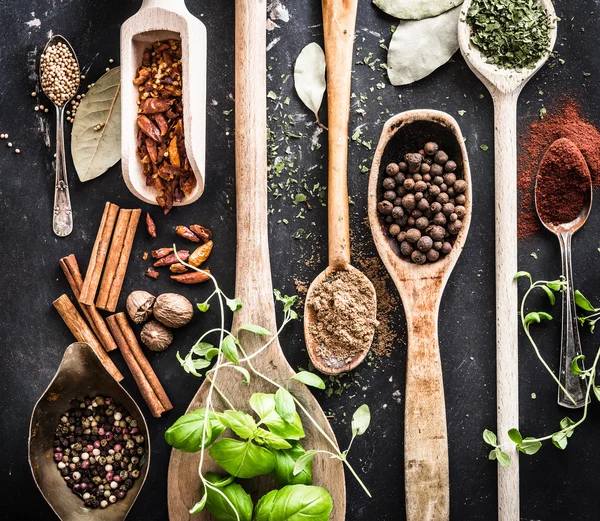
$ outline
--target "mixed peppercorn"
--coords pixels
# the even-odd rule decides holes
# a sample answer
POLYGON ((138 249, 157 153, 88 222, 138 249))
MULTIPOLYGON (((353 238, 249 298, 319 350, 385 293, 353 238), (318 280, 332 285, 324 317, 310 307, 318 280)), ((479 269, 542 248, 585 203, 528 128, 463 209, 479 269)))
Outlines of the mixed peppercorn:
POLYGON ((114 403, 113 398, 97 396, 93 398, 77 399, 71 401, 71 408, 63 414, 55 432, 54 449, 54 460, 68 487, 83 500, 87 508, 105 508, 126 496, 141 472, 145 457, 145 438, 141 433, 136 420, 121 406, 114 403))
POLYGON ((451 251, 454 238, 462 228, 462 220, 466 214, 466 197, 467 183, 457 175, 458 165, 434 142, 427 142, 419 152, 406 154, 401 162, 388 164, 382 183, 382 199, 378 204, 378 210, 387 225, 387 231, 399 242, 401 255, 418 264, 436 261, 451 251))

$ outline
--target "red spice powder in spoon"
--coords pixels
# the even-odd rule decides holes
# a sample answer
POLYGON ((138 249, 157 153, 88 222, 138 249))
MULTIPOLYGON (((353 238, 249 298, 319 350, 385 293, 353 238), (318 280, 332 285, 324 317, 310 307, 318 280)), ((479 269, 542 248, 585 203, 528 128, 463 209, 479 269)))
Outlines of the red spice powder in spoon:
POLYGON ((562 138, 555 141, 546 152, 541 162, 537 176, 536 189, 536 205, 539 216, 543 222, 557 225, 569 223, 577 218, 585 207, 591 184, 590 172, 585 160, 578 147, 570 139, 562 138))

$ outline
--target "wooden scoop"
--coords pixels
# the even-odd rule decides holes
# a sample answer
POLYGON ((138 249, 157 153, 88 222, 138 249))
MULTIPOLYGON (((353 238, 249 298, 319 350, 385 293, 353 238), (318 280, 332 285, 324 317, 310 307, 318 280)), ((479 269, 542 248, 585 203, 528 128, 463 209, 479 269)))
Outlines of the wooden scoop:
POLYGON ((184 0, 143 0, 140 10, 122 25, 120 38, 121 50, 121 141, 123 178, 130 191, 138 198, 150 204, 157 204, 156 198, 157 192, 155 188, 147 186, 140 159, 137 154, 137 115, 139 91, 133 81, 141 64, 144 50, 156 41, 168 39, 181 40, 183 84, 182 94, 185 146, 188 159, 197 182, 191 193, 180 202, 175 202, 174 206, 187 205, 197 200, 203 194, 205 178, 206 62, 206 30, 204 24, 190 13, 186 7, 184 0))
POLYGON ((361 363, 371 347, 374 331, 364 343, 364 349, 349 360, 323 359, 319 353, 320 347, 311 334, 311 330, 317 319, 310 304, 313 292, 338 270, 350 270, 362 277, 371 290, 372 298, 370 316, 375 319, 377 306, 375 290, 367 277, 350 264, 350 246, 347 171, 348 132, 354 33, 358 0, 323 0, 322 4, 327 73, 328 117, 328 243, 329 265, 311 284, 307 293, 304 317, 304 330, 308 353, 315 367, 320 371, 327 374, 337 374, 353 369, 361 363))
POLYGON ((438 316, 441 297, 452 270, 461 252, 468 233, 471 215, 472 196, 469 165, 463 137, 456 121, 450 116, 442 112, 427 110, 414 110, 399 114, 388 120, 384 126, 371 168, 368 196, 368 211, 370 226, 378 252, 400 293, 407 321, 408 341, 405 407, 404 444, 406 511, 408 521, 447 521, 449 517, 449 484, 448 451, 444 394, 438 339, 438 316), (399 243, 385 231, 387 226, 378 213, 377 204, 382 195, 381 181, 383 168, 390 162, 396 162, 408 152, 418 150, 428 141, 435 141, 458 165, 457 171, 468 184, 463 225, 449 254, 437 262, 418 265, 404 259, 399 252, 399 243))
MULTIPOLYGON (((268 245, 267 185, 266 58, 266 0, 236 0, 235 42, 236 56, 236 81, 235 85, 237 246, 236 271, 236 296, 243 300, 243 308, 234 314, 232 333, 238 335, 240 325, 252 323, 276 332, 276 323, 268 245)), ((206 510, 193 516, 187 511, 201 498, 201 484, 198 474, 200 454, 184 453, 174 449, 170 459, 168 485, 169 521, 206 521, 212 519, 206 510)), ((334 507, 331 520, 344 521, 346 504, 344 475, 342 462, 318 455, 313 464, 313 483, 328 489, 333 497, 334 507)), ((277 389, 253 374, 249 384, 245 384, 237 371, 221 369, 216 384, 224 390, 236 409, 249 411, 248 400, 255 392, 272 393, 277 389)), ((294 374, 283 353, 277 340, 252 361, 255 368, 269 378, 284 383, 294 374)), ((290 390, 317 421, 318 425, 335 444, 335 437, 320 406, 306 386, 294 380, 290 384, 290 390)), ((305 449, 333 449, 320 432, 301 412, 306 437, 299 441, 305 449)), ((241 331, 240 340, 248 355, 254 352, 265 343, 256 335, 241 331)), ((188 408, 188 412, 204 406, 210 384, 205 380, 188 408)), ((252 480, 251 487, 260 496, 273 487, 273 482, 267 475, 252 480)), ((204 471, 221 471, 206 453, 204 471)), ((230 409, 214 392, 213 401, 217 410, 230 409)))
POLYGON ((73 343, 66 350, 57 373, 34 407, 30 425, 29 446, 29 461, 35 482, 45 498, 60 520, 65 521, 123 521, 132 507, 145 481, 149 468, 151 451, 147 425, 139 408, 133 399, 127 392, 108 372, 90 346, 85 343, 73 343), (90 509, 84 506, 84 502, 68 488, 52 456, 55 430, 64 412, 69 410, 71 399, 99 396, 110 396, 118 404, 122 405, 137 421, 140 432, 146 440, 145 463, 141 469, 141 474, 125 497, 107 508, 90 509))
POLYGON ((547 53, 533 69, 514 70, 500 69, 488 63, 477 48, 470 43, 471 27, 466 22, 466 15, 471 5, 471 0, 465 0, 459 18, 458 35, 459 45, 465 61, 490 92, 494 103, 495 133, 494 149, 495 153, 496 289, 497 415, 497 433, 499 442, 511 458, 511 465, 507 467, 498 466, 498 491, 499 521, 514 521, 519 519, 519 477, 518 452, 506 433, 512 428, 519 428, 518 401, 518 332, 519 328, 517 284, 513 277, 518 272, 517 259, 517 157, 516 114, 518 97, 524 86, 545 62, 556 41, 556 15, 551 0, 540 0, 550 19, 550 45, 547 53))

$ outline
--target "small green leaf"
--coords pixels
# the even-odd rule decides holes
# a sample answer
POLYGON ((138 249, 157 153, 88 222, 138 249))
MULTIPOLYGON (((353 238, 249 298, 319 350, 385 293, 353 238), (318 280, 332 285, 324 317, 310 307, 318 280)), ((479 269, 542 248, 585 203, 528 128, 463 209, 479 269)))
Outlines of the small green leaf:
POLYGON ((238 329, 248 331, 259 335, 266 336, 272 336, 272 333, 268 330, 260 326, 252 324, 246 324, 242 326, 238 329))
POLYGON ((227 410, 222 413, 221 421, 225 426, 230 428, 236 435, 243 439, 251 439, 257 429, 257 425, 253 417, 241 411, 227 410))
POLYGON ((307 371, 301 371, 292 376, 292 379, 298 380, 306 385, 314 387, 320 389, 325 389, 325 383, 322 378, 315 374, 311 372, 307 371))
POLYGON ((228 485, 234 481, 234 476, 228 475, 230 476, 225 476, 223 477, 215 475, 214 478, 216 480, 210 480, 211 485, 218 488, 222 488, 228 485))
POLYGON ((575 357, 571 362, 571 370, 572 374, 577 375, 581 374, 584 370, 579 366, 579 362, 581 359, 582 363, 585 359, 585 355, 582 354, 575 357))
POLYGON ((568 443, 567 436, 566 432, 561 431, 554 433, 552 436, 552 441, 555 446, 560 449, 563 450, 565 449, 568 443))
POLYGON ((525 325, 528 325, 535 322, 536 323, 540 323, 541 319, 538 312, 531 312, 526 315, 526 316, 524 320, 525 325))
POLYGON ((288 422, 292 422, 295 418, 296 408, 295 403, 291 394, 287 390, 283 388, 279 388, 275 395, 275 410, 284 421, 288 422))
POLYGON ((257 444, 266 446, 277 451, 282 450, 289 449, 293 446, 283 438, 265 429, 259 428, 255 431, 254 440, 257 444))
POLYGON ((280 291, 276 289, 274 289, 274 293, 277 301, 282 302, 284 306, 284 312, 288 312, 295 303, 297 299, 297 295, 292 296, 282 295, 280 291))
POLYGON ((195 504, 189 511, 190 514, 196 514, 202 511, 206 505, 207 499, 208 498, 206 490, 205 489, 202 499, 195 504))
POLYGON ((241 366, 237 365, 239 366, 232 366, 232 368, 240 372, 244 377, 245 378, 241 381, 244 382, 242 383, 249 384, 250 380, 250 375, 249 371, 245 368, 241 366))
POLYGON ((593 385, 593 390, 594 394, 598 401, 600 401, 600 386, 593 385))
POLYGON ((221 345, 221 349, 225 357, 231 362, 235 364, 239 364, 238 351, 236 344, 235 339, 232 335, 227 335, 222 344, 221 345))
POLYGON ((226 299, 226 303, 229 308, 232 312, 236 312, 240 310, 242 307, 242 302, 240 298, 231 299, 227 298, 226 299))
POLYGON ((370 410, 367 404, 363 404, 354 412, 352 420, 352 432, 353 436, 359 436, 363 434, 368 429, 370 422, 371 417, 370 414, 370 410))
POLYGON ((551 305, 554 305, 556 300, 555 296, 553 292, 548 286, 544 285, 543 285, 539 287, 545 292, 548 297, 549 301, 550 301, 551 305))
POLYGON ((508 436, 514 443, 518 445, 522 443, 523 439, 521 434, 520 433, 516 428, 513 428, 508 431, 508 436))
POLYGON ((531 282, 532 278, 531 276, 528 272, 524 271, 519 271, 514 275, 513 280, 516 280, 520 278, 525 277, 529 279, 531 282))
POLYGON ((517 449, 521 452, 528 455, 532 455, 538 452, 541 447, 542 447, 542 443, 534 438, 527 437, 523 441, 523 442, 517 445, 517 449))
POLYGON ((481 144, 480 147, 480 148, 482 151, 486 151, 490 148, 485 144, 481 144))
POLYGON ((489 460, 496 460, 497 458, 498 450, 499 449, 495 448, 491 450, 488 456, 489 460))
POLYGON ((209 310, 210 306, 211 305, 207 302, 202 302, 204 303, 199 303, 197 304, 197 308, 202 312, 206 312, 209 310))
POLYGON ((214 443, 209 450, 210 455, 220 467, 233 476, 244 479, 248 479, 260 475, 269 474, 274 470, 275 464, 275 458, 272 452, 268 449, 255 444, 251 441, 242 441, 230 438, 224 438, 214 443))
POLYGON ((573 433, 573 429, 569 428, 576 424, 575 423, 575 422, 568 417, 564 417, 560 422, 561 429, 566 432, 567 437, 569 438, 571 437, 573 433))
POLYGON ((491 431, 487 429, 486 428, 483 432, 483 439, 485 443, 493 447, 497 447, 497 436, 491 431))
POLYGON ((538 312, 538 316, 539 316, 541 320, 552 320, 553 318, 551 315, 545 312, 538 312))
POLYGON ((574 294, 575 296, 575 302, 577 306, 584 310, 592 312, 596 311, 596 310, 586 297, 578 290, 575 290, 574 294))
POLYGON ((556 291, 562 291, 564 288, 564 280, 560 279, 559 280, 551 281, 546 284, 551 290, 556 291))
POLYGON ((497 450, 497 457, 499 464, 503 467, 509 467, 511 463, 511 460, 509 455, 505 453, 498 449, 497 450))
POLYGON ((294 466, 293 473, 294 476, 298 475, 301 472, 307 468, 312 462, 315 456, 319 451, 315 450, 309 450, 303 455, 299 457, 294 466))
POLYGON ((215 347, 211 344, 206 342, 199 341, 192 347, 191 351, 195 354, 199 356, 205 356, 208 351, 215 347))

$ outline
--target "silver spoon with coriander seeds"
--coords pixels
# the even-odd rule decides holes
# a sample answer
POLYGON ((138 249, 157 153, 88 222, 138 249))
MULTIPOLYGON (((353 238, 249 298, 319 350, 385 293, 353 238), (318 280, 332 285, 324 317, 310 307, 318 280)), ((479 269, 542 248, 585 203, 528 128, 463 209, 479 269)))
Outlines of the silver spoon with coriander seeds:
POLYGON ((555 44, 557 33, 557 20, 551 0, 496 0, 492 2, 481 0, 465 0, 459 17, 458 34, 459 46, 465 61, 490 92, 494 104, 495 132, 494 144, 495 160, 495 205, 496 299, 497 428, 498 441, 512 461, 509 467, 498 466, 498 499, 499 521, 513 521, 519 518, 519 478, 518 451, 507 435, 510 429, 518 429, 519 422, 518 401, 518 335, 519 327, 517 283, 514 277, 518 270, 517 259, 517 141, 516 118, 518 97, 522 89, 547 60, 555 44))
POLYGON ((48 41, 40 57, 40 81, 43 92, 54 105, 56 109, 56 150, 55 187, 53 217, 53 232, 60 237, 65 237, 73 231, 73 218, 69 192, 64 140, 64 115, 67 104, 76 95, 80 81, 80 70, 77 58, 73 49, 69 42, 62 35, 54 35, 48 41))

